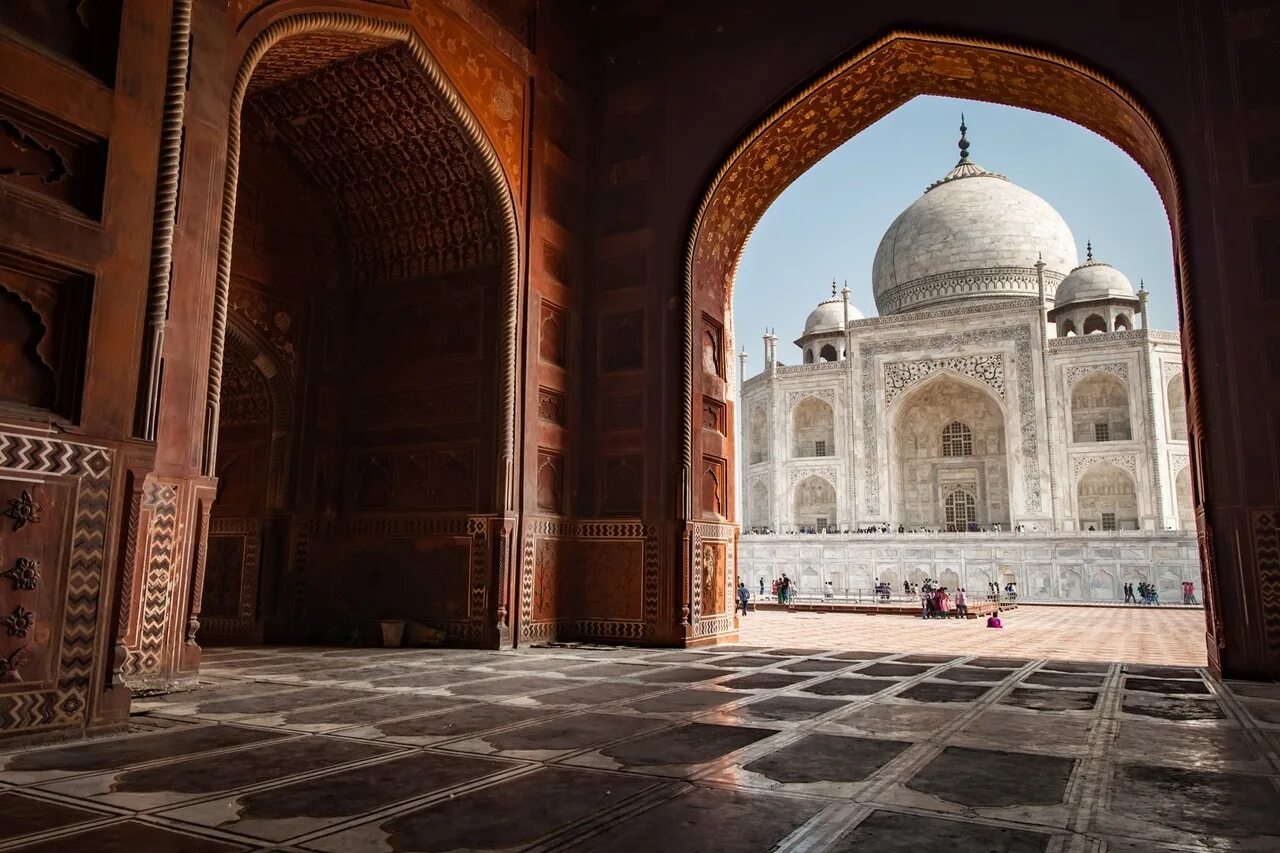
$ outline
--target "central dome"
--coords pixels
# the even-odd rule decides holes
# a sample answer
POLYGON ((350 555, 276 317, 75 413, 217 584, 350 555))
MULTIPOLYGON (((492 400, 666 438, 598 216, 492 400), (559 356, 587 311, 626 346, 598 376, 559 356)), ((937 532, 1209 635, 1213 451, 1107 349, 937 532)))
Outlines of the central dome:
POLYGON ((963 123, 960 163, 897 217, 880 241, 873 264, 873 293, 880 315, 1004 298, 1039 295, 1035 264, 1040 257, 1044 258, 1046 290, 1051 299, 1059 281, 1077 265, 1075 240, 1066 222, 1046 201, 1001 176, 969 162, 963 123))

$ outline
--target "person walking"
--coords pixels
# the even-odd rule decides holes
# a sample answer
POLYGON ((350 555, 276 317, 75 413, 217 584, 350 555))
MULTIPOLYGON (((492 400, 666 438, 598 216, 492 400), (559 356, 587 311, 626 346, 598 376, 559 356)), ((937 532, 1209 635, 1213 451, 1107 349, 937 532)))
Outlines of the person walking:
POLYGON ((760 579, 760 596, 763 597, 765 593, 765 582, 763 576, 760 579))
MULTIPOLYGON (((746 583, 740 582, 737 592, 738 601, 742 614, 746 615, 750 598, 750 592, 745 584, 746 583)), ((735 608, 735 613, 738 611, 735 608)))
POLYGON ((968 613, 966 593, 964 588, 959 588, 955 599, 956 613, 957 618, 967 618, 968 613))
POLYGON ((1131 603, 1136 604, 1137 602, 1134 593, 1133 583, 1125 583, 1124 588, 1125 596, 1124 603, 1129 604, 1131 603))

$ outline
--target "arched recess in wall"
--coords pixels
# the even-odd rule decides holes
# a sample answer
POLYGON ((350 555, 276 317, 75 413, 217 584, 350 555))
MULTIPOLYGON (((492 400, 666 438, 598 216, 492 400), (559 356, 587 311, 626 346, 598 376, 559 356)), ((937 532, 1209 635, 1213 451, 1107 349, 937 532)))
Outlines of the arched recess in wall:
POLYGON ((287 15, 269 23, 247 48, 234 80, 229 109, 225 173, 220 224, 213 321, 201 467, 205 475, 213 475, 216 455, 223 361, 227 340, 230 279, 240 161, 242 110, 250 82, 260 61, 272 47, 287 39, 305 35, 332 34, 356 38, 372 44, 401 44, 434 92, 442 100, 483 166, 492 200, 502 220, 502 271, 503 291, 500 308, 499 399, 497 490, 500 511, 514 509, 514 465, 515 455, 517 319, 520 295, 518 222, 515 201, 496 150, 442 67, 408 24, 343 13, 307 12, 287 15))
POLYGON ((1169 212, 1185 359, 1188 368, 1192 422, 1196 430, 1203 428, 1197 401, 1198 378, 1194 317, 1190 316, 1188 241, 1181 186, 1171 151, 1153 115, 1122 85, 1074 60, 1032 47, 964 36, 893 30, 850 54, 800 87, 735 144, 715 172, 693 216, 686 248, 684 272, 684 357, 682 413, 682 481, 689 490, 699 438, 693 413, 704 390, 693 356, 697 319, 704 314, 721 319, 730 311, 734 279, 743 248, 762 215, 788 185, 833 150, 916 95, 928 94, 970 98, 1039 111, 1072 121, 1104 137, 1131 156, 1151 179, 1169 212))
POLYGON ((1011 524, 1012 489, 1011 442, 1019 431, 1010 422, 1010 410, 988 385, 953 370, 942 369, 895 397, 886 409, 891 524, 914 528, 947 529, 947 488, 935 492, 935 483, 968 490, 975 498, 975 523, 983 525, 994 523, 1011 524))
POLYGON ((1071 437, 1074 442, 1098 442, 1128 440, 1132 437, 1128 383, 1113 374, 1099 370, 1088 374, 1076 382, 1070 389, 1071 423, 1071 437))
POLYGON ((270 440, 265 493, 263 497, 263 508, 269 512, 286 509, 291 457, 291 429, 293 417, 293 402, 292 387, 286 371, 268 347, 250 330, 233 316, 227 326, 226 348, 253 366, 264 381, 269 396, 270 412, 270 440))

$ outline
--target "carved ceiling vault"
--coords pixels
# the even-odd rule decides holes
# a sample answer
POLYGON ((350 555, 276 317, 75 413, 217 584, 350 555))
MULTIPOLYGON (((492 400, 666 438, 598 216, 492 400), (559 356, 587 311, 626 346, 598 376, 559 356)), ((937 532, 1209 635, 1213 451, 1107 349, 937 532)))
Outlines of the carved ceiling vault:
POLYGON ((366 39, 321 35, 292 39, 268 52, 254 74, 270 84, 252 90, 245 104, 244 123, 247 135, 269 144, 280 144, 325 193, 332 197, 346 236, 355 279, 358 284, 395 283, 496 262, 501 256, 501 219, 495 207, 484 166, 443 101, 403 46, 380 47, 366 39))

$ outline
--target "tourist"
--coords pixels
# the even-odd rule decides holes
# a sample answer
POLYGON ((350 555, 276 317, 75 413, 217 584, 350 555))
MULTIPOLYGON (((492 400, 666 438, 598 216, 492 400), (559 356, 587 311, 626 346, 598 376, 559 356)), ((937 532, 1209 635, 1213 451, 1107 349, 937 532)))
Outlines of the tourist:
POLYGON ((1133 584, 1131 582, 1124 585, 1124 592, 1125 594, 1124 603, 1129 604, 1131 603, 1136 604, 1137 602, 1134 596, 1133 584))
POLYGON ((957 593, 955 600, 957 618, 967 618, 968 613, 967 606, 966 592, 964 588, 960 588, 957 593))
POLYGON ((1183 604, 1194 605, 1198 605, 1198 601, 1195 592, 1194 583, 1189 581, 1186 585, 1187 589, 1186 597, 1183 604))
POLYGON ((785 573, 782 576, 781 591, 780 602, 785 604, 790 603, 792 595, 792 582, 785 573))
POLYGON ((834 598, 833 582, 829 580, 825 584, 824 597, 828 599, 834 598))
POLYGON ((1000 611, 996 610, 987 620, 987 628, 996 628, 998 629, 1003 627, 1000 617, 1000 611))
MULTIPOLYGON (((742 614, 746 616, 748 605, 750 598, 750 592, 744 582, 740 582, 737 592, 738 601, 742 614)), ((735 608, 735 613, 738 611, 735 608)))
POLYGON ((946 587, 941 587, 936 594, 940 618, 949 618, 954 610, 954 605, 946 587))
POLYGON ((760 579, 760 595, 763 599, 765 592, 765 581, 762 576, 760 579))
POLYGON ((927 619, 932 617, 933 609, 934 605, 932 596, 927 591, 920 595, 921 601, 921 617, 927 619))

